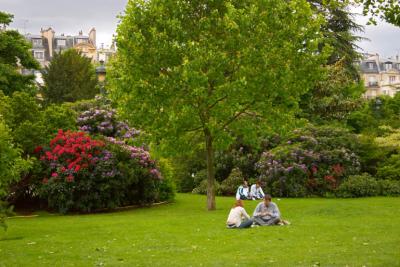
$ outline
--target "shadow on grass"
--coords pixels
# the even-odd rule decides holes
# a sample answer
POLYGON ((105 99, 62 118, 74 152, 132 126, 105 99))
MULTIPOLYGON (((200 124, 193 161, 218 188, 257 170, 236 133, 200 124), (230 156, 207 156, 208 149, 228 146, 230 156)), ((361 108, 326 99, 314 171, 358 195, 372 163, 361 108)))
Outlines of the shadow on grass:
POLYGON ((25 237, 20 236, 16 236, 12 237, 13 236, 9 237, 0 237, 0 242, 5 241, 10 241, 21 240, 25 237))

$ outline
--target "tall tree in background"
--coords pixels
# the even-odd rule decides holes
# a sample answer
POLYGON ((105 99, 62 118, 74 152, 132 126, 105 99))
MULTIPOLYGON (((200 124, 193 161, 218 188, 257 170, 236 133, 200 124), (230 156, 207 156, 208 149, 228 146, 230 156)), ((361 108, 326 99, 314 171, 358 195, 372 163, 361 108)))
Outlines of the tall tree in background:
POLYGON ((45 84, 42 90, 43 96, 47 104, 48 103, 53 103, 72 102, 83 99, 89 99, 94 97, 99 91, 97 84, 95 69, 89 58, 83 56, 77 51, 73 49, 70 49, 64 52, 55 54, 49 65, 43 70, 43 79, 45 84))
POLYGON ((315 87, 302 97, 301 107, 303 111, 302 115, 309 120, 318 123, 335 120, 341 121, 345 119, 349 113, 359 107, 362 101, 360 99, 365 89, 360 81, 358 69, 356 61, 360 59, 359 48, 355 43, 363 39, 355 34, 363 31, 363 27, 357 24, 349 10, 350 2, 346 0, 308 0, 316 13, 323 15, 326 19, 327 23, 322 25, 321 30, 324 36, 323 41, 320 45, 330 45, 332 48, 332 52, 325 67, 325 76, 317 83, 315 87))
POLYGON ((133 0, 128 2, 125 14, 119 27, 117 36, 118 54, 113 66, 111 95, 126 118, 142 129, 149 130, 156 141, 169 140, 181 144, 192 137, 202 138, 206 152, 207 172, 207 206, 209 210, 215 209, 214 175, 214 148, 226 146, 232 141, 231 132, 239 133, 245 137, 254 137, 260 132, 265 132, 272 123, 283 125, 286 118, 291 117, 296 110, 300 96, 312 87, 319 75, 320 67, 324 61, 325 53, 318 53, 322 17, 315 15, 305 0, 282 1, 278 0, 234 0, 220 1, 200 0, 196 1, 174 0, 133 0))
POLYGON ((356 67, 355 62, 360 59, 360 53, 356 50, 360 50, 356 43, 364 38, 356 35, 358 33, 362 33, 364 29, 362 26, 356 23, 353 15, 349 10, 350 6, 350 2, 346 0, 331 0, 327 1, 323 0, 308 0, 308 1, 316 12, 324 16, 327 23, 322 25, 321 30, 324 36, 324 40, 321 44, 321 47, 329 43, 333 50, 328 60, 328 65, 333 65, 339 61, 344 68, 353 79, 358 80, 359 76, 357 67, 356 67))
POLYGON ((12 30, 7 30, 6 27, 12 22, 13 16, 9 14, 0 11, 0 88, 6 95, 10 95, 16 91, 27 91, 32 93, 35 89, 34 82, 34 75, 23 75, 19 72, 21 68, 30 69, 39 69, 39 64, 33 57, 29 49, 31 48, 30 44, 26 41, 24 37, 16 31, 12 30))

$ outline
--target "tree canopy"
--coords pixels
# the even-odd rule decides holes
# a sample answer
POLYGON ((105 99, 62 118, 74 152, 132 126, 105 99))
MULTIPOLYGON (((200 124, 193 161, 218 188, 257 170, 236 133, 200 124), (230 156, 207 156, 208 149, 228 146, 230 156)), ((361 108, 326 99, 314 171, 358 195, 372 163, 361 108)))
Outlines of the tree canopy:
POLYGON ((318 50, 322 36, 319 30, 324 19, 312 11, 307 1, 301 0, 288 1, 268 0, 246 1, 213 1, 155 0, 149 1, 135 0, 128 2, 125 14, 118 28, 118 55, 113 65, 111 81, 111 94, 125 117, 144 130, 149 130, 156 141, 171 140, 184 145, 188 137, 202 138, 207 152, 208 192, 208 209, 215 209, 214 187, 214 162, 213 155, 215 147, 228 144, 231 140, 232 132, 248 138, 255 137, 258 133, 267 131, 274 124, 283 124, 297 109, 299 97, 310 89, 319 75, 321 63, 325 60, 326 53, 318 50))
POLYGON ((355 0, 355 2, 362 4, 363 8, 363 14, 366 16, 370 16, 369 24, 377 25, 376 18, 379 18, 387 22, 396 26, 400 27, 400 4, 399 0, 355 0))
POLYGON ((72 102, 83 99, 88 99, 93 98, 99 91, 97 85, 97 80, 94 66, 92 64, 90 59, 81 55, 82 54, 74 49, 70 49, 63 52, 55 54, 49 65, 43 70, 43 79, 45 84, 42 90, 44 99, 48 103, 53 103, 72 102))
MULTIPOLYGON (((21 68, 30 69, 39 69, 39 64, 33 57, 30 51, 31 46, 20 33, 14 30, 0 29, 0 88, 6 95, 10 95, 16 91, 31 91, 34 87, 34 75, 22 75, 20 71, 21 68)), ((7 26, 12 22, 13 16, 4 12, 0 12, 0 25, 7 26)))

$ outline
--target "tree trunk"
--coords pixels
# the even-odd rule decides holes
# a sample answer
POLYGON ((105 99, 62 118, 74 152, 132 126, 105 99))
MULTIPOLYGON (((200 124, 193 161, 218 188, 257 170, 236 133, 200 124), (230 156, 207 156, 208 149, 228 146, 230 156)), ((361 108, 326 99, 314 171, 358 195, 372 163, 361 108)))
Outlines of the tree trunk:
POLYGON ((205 129, 204 133, 205 133, 206 146, 207 168, 207 208, 210 212, 210 210, 214 210, 216 209, 215 198, 215 190, 214 186, 215 182, 214 163, 214 159, 213 142, 211 134, 209 130, 205 129))

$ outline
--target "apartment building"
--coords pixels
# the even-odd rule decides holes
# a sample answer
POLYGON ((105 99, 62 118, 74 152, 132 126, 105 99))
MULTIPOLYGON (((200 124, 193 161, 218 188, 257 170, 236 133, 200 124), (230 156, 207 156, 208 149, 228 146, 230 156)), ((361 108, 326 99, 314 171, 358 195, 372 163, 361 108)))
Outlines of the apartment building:
POLYGON ((59 53, 67 49, 73 48, 79 51, 84 55, 89 58, 94 62, 97 60, 96 35, 96 31, 94 27, 89 31, 88 35, 84 35, 82 31, 79 32, 78 35, 56 35, 54 30, 51 27, 47 29, 41 29, 40 35, 36 35, 28 34, 24 36, 32 45, 32 53, 36 60, 44 67, 48 65, 55 53, 59 53))
POLYGON ((374 98, 381 95, 388 95, 393 97, 396 93, 400 91, 400 64, 399 55, 394 58, 381 58, 378 54, 372 55, 368 53, 360 63, 361 76, 367 89, 364 96, 367 98, 374 98))

